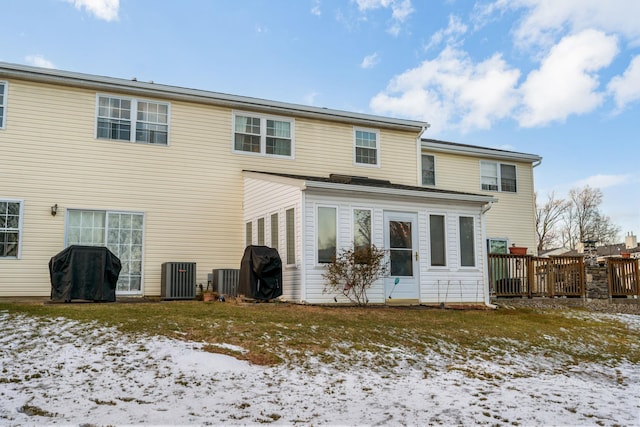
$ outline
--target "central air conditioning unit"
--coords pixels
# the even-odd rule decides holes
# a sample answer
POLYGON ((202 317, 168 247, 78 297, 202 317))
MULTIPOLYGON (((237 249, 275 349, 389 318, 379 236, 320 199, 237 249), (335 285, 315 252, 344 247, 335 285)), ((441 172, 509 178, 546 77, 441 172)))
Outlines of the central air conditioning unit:
POLYGON ((212 283, 214 291, 220 295, 236 297, 237 295, 237 287, 239 280, 239 269, 213 269, 212 283))
POLYGON ((161 273, 161 298, 166 300, 173 299, 195 299, 196 289, 196 263, 190 262, 167 262, 162 264, 161 273))

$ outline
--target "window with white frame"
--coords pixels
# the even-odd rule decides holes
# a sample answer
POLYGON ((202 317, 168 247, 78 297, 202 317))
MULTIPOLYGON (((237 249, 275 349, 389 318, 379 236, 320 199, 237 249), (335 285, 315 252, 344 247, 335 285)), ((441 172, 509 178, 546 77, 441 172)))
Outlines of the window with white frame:
POLYGON ((270 220, 270 224, 271 242, 270 240, 271 247, 277 250, 278 249, 279 233, 279 224, 278 213, 275 213, 271 215, 270 220))
POLYGON ((330 263, 336 254, 337 232, 337 217, 336 219, 337 209, 334 207, 317 207, 317 259, 318 263, 330 263))
POLYGON ((430 266, 446 266, 446 248, 445 225, 445 216, 432 214, 429 217, 430 259, 430 266))
POLYGON ((355 129, 354 134, 355 164, 358 165, 379 166, 379 132, 375 130, 355 129))
POLYGON ((252 222, 247 222, 245 225, 245 242, 246 246, 252 245, 253 240, 252 231, 252 222))
POLYGON ((0 200, 0 258, 5 257, 13 257, 18 258, 20 254, 21 235, 22 215, 22 202, 14 200, 0 200))
POLYGON ((286 242, 286 262, 289 266, 296 263, 296 257, 295 248, 296 244, 295 233, 295 210, 292 208, 285 211, 285 220, 286 242))
POLYGON ((371 237, 372 211, 369 209, 353 209, 353 223, 354 249, 358 250, 370 247, 372 243, 371 237))
POLYGON ((142 276, 144 214, 140 213, 108 211, 80 210, 69 210, 67 218, 66 239, 66 245, 105 246, 119 258, 122 265, 117 284, 116 291, 122 294, 137 294, 141 292, 142 276))
POLYGON ((98 95, 97 122, 97 138, 127 141, 159 145, 168 145, 169 110, 169 104, 139 99, 102 95, 98 95))
POLYGON ((3 129, 5 126, 5 116, 7 96, 7 82, 3 81, 0 81, 0 129, 3 129))
POLYGON ((263 218, 258 218, 257 223, 258 242, 256 243, 259 245, 264 245, 265 243, 265 219, 263 218))
POLYGON ((517 190, 516 165, 513 165, 487 161, 480 161, 481 177, 481 186, 482 190, 509 192, 516 192, 517 190))
POLYGON ((293 119, 274 117, 251 113, 246 113, 234 112, 234 135, 233 148, 234 152, 240 152, 253 153, 272 156, 293 157, 293 119))
POLYGON ((435 157, 432 155, 422 154, 421 159, 422 183, 422 185, 435 185, 435 157))
POLYGON ((460 252, 460 265, 463 267, 474 267, 476 264, 475 258, 474 217, 459 216, 459 230, 460 252))

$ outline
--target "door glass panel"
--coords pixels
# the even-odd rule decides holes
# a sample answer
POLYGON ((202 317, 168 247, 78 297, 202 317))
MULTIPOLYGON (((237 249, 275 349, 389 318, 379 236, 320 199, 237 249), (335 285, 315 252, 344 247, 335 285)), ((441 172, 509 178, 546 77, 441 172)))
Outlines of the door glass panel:
POLYGON ((413 253, 412 242, 412 223, 409 221, 389 221, 390 255, 390 274, 393 276, 413 276, 413 261, 412 257, 413 253))

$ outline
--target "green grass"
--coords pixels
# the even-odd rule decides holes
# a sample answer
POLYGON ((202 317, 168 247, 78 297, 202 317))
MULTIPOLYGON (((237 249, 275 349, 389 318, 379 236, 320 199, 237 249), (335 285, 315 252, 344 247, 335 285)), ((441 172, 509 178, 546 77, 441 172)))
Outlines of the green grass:
POLYGON ((520 309, 498 310, 446 310, 419 308, 381 307, 360 308, 304 306, 278 303, 268 304, 205 303, 194 301, 148 303, 84 304, 0 303, 0 310, 48 318, 63 317, 84 322, 95 322, 114 327, 127 334, 162 335, 183 340, 191 340, 212 344, 206 347, 210 351, 230 354, 259 364, 304 363, 315 358, 325 361, 361 362, 389 366, 395 363, 423 361, 433 352, 451 355, 462 362, 471 358, 500 361, 508 354, 533 354, 554 359, 565 366, 589 362, 614 364, 624 360, 640 364, 640 333, 615 320, 599 319, 574 309, 568 317, 566 311, 520 309), (232 344, 244 348, 246 353, 220 348, 215 344, 232 344))

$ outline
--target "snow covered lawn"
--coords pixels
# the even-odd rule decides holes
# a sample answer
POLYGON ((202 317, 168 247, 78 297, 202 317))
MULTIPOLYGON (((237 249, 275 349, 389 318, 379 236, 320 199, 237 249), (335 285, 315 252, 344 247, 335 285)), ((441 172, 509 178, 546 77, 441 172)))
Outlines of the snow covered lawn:
MULTIPOLYGON (((178 341, 162 337, 124 335, 115 329, 64 319, 42 319, 0 311, 0 425, 81 424, 105 425, 156 424, 258 424, 262 423, 316 425, 338 424, 359 425, 439 424, 474 425, 640 425, 640 366, 625 361, 615 366, 587 364, 567 369, 557 361, 544 355, 524 356, 509 354, 497 362, 478 355, 462 362, 456 346, 445 343, 418 363, 398 349, 382 349, 393 362, 386 368, 377 363, 367 364, 375 355, 363 353, 352 363, 311 359, 298 365, 284 364, 272 367, 257 366, 226 356, 203 351, 199 343, 178 341)), ((640 330, 640 316, 614 315, 635 330, 640 330)), ((581 315, 608 318, 612 315, 590 313, 581 315)))

